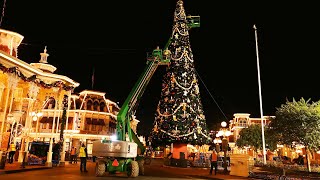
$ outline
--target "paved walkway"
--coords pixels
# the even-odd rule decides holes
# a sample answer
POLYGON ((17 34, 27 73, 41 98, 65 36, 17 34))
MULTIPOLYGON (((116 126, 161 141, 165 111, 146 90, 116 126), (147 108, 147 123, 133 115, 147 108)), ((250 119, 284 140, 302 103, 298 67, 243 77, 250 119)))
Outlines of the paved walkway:
POLYGON ((27 171, 34 170, 38 170, 51 168, 52 167, 48 167, 43 165, 26 165, 25 167, 21 167, 21 163, 15 162, 11 164, 7 163, 5 165, 4 169, 0 169, 0 175, 3 174, 15 173, 27 171))
MULTIPOLYGON (((207 168, 183 168, 175 167, 163 166, 160 161, 155 160, 154 162, 153 160, 150 166, 154 166, 155 169, 157 166, 161 166, 169 171, 174 171, 175 173, 187 175, 187 176, 195 178, 208 179, 216 179, 227 180, 227 179, 231 180, 244 179, 249 179, 245 177, 240 177, 228 175, 221 174, 219 173, 216 175, 209 175, 209 169, 207 168)), ((38 170, 51 168, 53 167, 48 167, 44 165, 28 165, 23 168, 21 167, 21 163, 15 162, 11 164, 6 163, 5 167, 4 169, 0 169, 0 177, 2 175, 1 174, 20 173, 22 172, 34 170, 38 170)), ((95 163, 91 161, 88 161, 88 167, 94 167, 95 163)), ((66 162, 66 166, 70 166, 69 162, 66 162)))

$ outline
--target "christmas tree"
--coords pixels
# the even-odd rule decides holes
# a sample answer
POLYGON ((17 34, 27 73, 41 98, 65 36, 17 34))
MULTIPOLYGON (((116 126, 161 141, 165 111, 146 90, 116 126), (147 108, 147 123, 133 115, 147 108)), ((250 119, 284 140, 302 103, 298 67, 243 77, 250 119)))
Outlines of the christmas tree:
POLYGON ((170 56, 171 62, 167 69, 162 81, 162 88, 161 97, 157 107, 153 129, 150 136, 153 145, 162 145, 174 143, 180 143, 197 145, 201 145, 209 143, 210 138, 208 135, 208 131, 201 101, 197 77, 191 48, 189 38, 189 27, 182 0, 178 0, 174 14, 174 20, 171 38, 171 41, 168 47, 170 51, 170 56))

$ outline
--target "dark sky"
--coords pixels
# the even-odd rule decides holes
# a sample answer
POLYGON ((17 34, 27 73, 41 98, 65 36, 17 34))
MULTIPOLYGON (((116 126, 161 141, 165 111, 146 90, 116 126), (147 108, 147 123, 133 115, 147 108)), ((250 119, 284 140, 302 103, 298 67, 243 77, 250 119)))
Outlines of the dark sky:
MULTIPOLYGON (((184 6, 187 14, 200 15, 201 19, 201 27, 190 31, 190 40, 199 81, 202 101, 208 125, 226 120, 224 114, 229 119, 233 118, 233 113, 250 113, 252 117, 260 117, 259 95, 256 51, 253 24, 257 25, 263 109, 263 115, 274 115, 276 109, 287 100, 303 98, 318 102, 320 90, 319 81, 319 32, 319 15, 316 4, 306 3, 272 3, 268 1, 255 1, 247 4, 228 1, 185 0, 184 6)), ((146 53, 151 51, 157 46, 164 47, 170 35, 173 22, 173 15, 177 0, 99 1, 46 1, 34 0, 30 1, 12 0, 7 0, 1 28, 17 32, 25 37, 18 53, 19 58, 29 63, 36 62, 41 58, 39 54, 47 46, 49 55, 48 62, 58 68, 56 73, 67 76, 81 84, 74 92, 79 92, 85 89, 91 89, 91 77, 93 67, 95 71, 94 90, 106 92, 106 98, 122 104, 145 67, 146 53)), ((162 76, 164 72, 164 67, 160 67, 151 80, 142 98, 136 115, 141 121, 138 128, 141 133, 149 132, 153 123, 156 106, 160 97, 162 76)))

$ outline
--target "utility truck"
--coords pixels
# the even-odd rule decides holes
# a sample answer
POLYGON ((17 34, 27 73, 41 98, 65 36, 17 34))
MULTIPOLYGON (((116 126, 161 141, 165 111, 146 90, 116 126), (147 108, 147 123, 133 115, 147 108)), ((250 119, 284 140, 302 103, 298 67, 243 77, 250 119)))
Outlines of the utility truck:
MULTIPOLYGON (((163 50, 159 48, 154 49, 151 54, 147 56, 146 67, 120 109, 116 117, 117 122, 116 129, 117 140, 109 140, 93 141, 92 156, 97 157, 95 171, 96 176, 104 176, 106 173, 113 174, 117 172, 122 172, 126 173, 128 177, 136 177, 139 175, 144 175, 144 156, 145 148, 131 128, 130 122, 134 117, 138 104, 138 102, 143 94, 147 85, 152 77, 155 71, 159 65, 169 65, 170 61, 170 52, 168 49, 171 40, 170 38, 163 50)), ((199 27, 200 23, 200 16, 187 16, 187 23, 190 28, 195 27, 199 27)))

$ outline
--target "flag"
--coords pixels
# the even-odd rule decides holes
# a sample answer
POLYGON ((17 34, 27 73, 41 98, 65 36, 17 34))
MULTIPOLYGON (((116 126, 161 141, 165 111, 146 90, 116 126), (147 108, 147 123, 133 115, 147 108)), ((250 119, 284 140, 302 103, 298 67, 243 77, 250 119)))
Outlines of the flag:
POLYGON ((93 91, 94 83, 94 77, 95 69, 93 67, 92 78, 91 76, 92 85, 92 89, 93 91))

